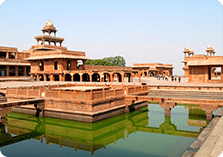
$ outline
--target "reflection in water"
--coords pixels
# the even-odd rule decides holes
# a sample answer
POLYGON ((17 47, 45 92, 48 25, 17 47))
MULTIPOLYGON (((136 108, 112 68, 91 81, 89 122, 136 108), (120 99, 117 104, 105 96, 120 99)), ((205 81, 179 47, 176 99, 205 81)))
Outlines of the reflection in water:
MULTIPOLYGON (((143 154, 148 157, 148 153, 152 156, 161 156, 166 154, 156 154, 159 152, 153 152, 156 148, 150 149, 146 146, 154 147, 150 144, 155 142, 151 140, 155 137, 157 139, 153 139, 157 142, 159 138, 166 139, 170 137, 171 141, 175 139, 184 143, 188 142, 180 152, 174 154, 169 152, 165 156, 173 156, 178 155, 187 149, 187 148, 199 134, 203 128, 207 125, 207 121, 205 119, 205 113, 201 112, 198 108, 189 108, 181 106, 173 108, 171 117, 165 117, 163 109, 158 107, 160 105, 150 104, 146 107, 142 108, 130 113, 124 114, 111 118, 94 123, 87 123, 49 118, 42 118, 24 114, 14 113, 8 114, 6 118, 6 126, 9 131, 5 131, 5 126, 1 127, 0 142, 1 147, 13 144, 28 139, 34 139, 52 146, 55 144, 61 147, 63 146, 71 148, 78 152, 77 150, 82 150, 90 152, 93 154, 102 148, 109 147, 108 151, 114 149, 124 152, 124 150, 128 150, 129 155, 134 155, 133 151, 143 154), (137 140, 138 138, 138 143, 143 142, 143 139, 146 140, 145 148, 137 147, 137 140), (124 139, 124 140, 117 143, 120 139, 124 139), (12 137, 13 134, 17 136, 12 137), (167 135, 173 135, 171 136, 165 136, 167 135), (136 144, 133 146, 130 144, 136 144)), ((105 156, 105 152, 99 151, 102 156, 105 156)), ((164 146, 167 147, 168 143, 164 146)), ((167 150, 163 150, 164 153, 167 150)))

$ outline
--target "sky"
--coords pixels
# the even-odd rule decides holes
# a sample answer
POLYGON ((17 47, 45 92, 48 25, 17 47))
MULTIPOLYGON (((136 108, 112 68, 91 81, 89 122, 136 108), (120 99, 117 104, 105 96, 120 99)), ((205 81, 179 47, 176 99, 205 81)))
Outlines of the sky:
POLYGON ((126 66, 131 66, 135 63, 155 63, 174 64, 174 75, 184 75, 184 71, 182 70, 184 57, 183 50, 186 46, 193 49, 196 54, 206 54, 205 50, 209 44, 215 49, 217 57, 223 55, 222 43, 223 35, 223 8, 220 2, 213 0, 37 0, 8 0, 3 2, 0 8, 0 46, 17 47, 19 51, 28 50, 32 45, 36 45, 36 41, 34 37, 42 34, 41 30, 45 25, 46 22, 50 19, 58 31, 57 36, 65 39, 63 46, 67 47, 69 50, 82 51, 86 52, 86 56, 93 59, 101 59, 105 57, 115 56, 119 55, 124 57, 126 61, 126 66))

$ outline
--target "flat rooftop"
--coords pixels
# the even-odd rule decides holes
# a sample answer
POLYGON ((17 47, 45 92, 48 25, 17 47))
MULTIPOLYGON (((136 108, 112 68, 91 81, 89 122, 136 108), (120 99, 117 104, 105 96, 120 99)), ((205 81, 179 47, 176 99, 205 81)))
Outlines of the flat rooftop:
POLYGON ((93 91, 107 89, 111 88, 109 87, 104 87, 90 86, 75 86, 73 87, 67 87, 55 88, 53 89, 60 90, 58 89, 63 90, 71 90, 74 91, 72 90, 79 91, 88 91, 93 90, 93 91))

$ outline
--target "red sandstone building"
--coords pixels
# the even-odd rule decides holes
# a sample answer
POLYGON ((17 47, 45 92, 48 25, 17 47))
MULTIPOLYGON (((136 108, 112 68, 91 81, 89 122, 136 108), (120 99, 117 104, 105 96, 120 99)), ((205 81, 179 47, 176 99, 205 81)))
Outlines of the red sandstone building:
POLYGON ((102 66, 86 65, 84 64, 89 58, 86 57, 85 52, 77 51, 71 51, 66 48, 62 46, 64 39, 56 36, 57 31, 50 19, 45 25, 42 30, 43 35, 37 36, 35 38, 37 42, 37 45, 32 46, 29 50, 18 52, 16 48, 0 47, 0 66, 1 64, 0 73, 0 77, 11 76, 26 76, 30 74, 32 80, 41 81, 62 81, 95 82, 132 82, 134 77, 139 77, 139 82, 141 76, 156 76, 160 75, 165 76, 172 76, 173 65, 169 64, 155 63, 150 63, 134 64, 133 67, 102 66))
POLYGON ((31 77, 38 81, 78 81, 83 82, 81 81, 92 82, 112 82, 116 80, 119 82, 124 82, 125 77, 130 83, 132 80, 132 67, 122 67, 100 66, 90 66, 84 64, 89 58, 86 57, 85 52, 67 50, 67 48, 62 46, 64 39, 55 36, 57 31, 52 22, 48 21, 42 31, 43 35, 34 37, 37 41, 37 45, 31 47, 28 51, 23 51, 30 53, 30 57, 24 60, 30 61, 31 67, 31 77), (50 35, 54 32, 54 36, 50 35))
POLYGON ((166 76, 171 77, 173 74, 173 68, 174 68, 172 64, 153 63, 135 63, 137 64, 133 64, 133 70, 137 72, 135 73, 138 73, 143 76, 147 76, 151 77, 155 76, 156 77, 160 75, 162 76, 166 76))
POLYGON ((194 53, 192 49, 189 50, 188 47, 185 48, 183 52, 184 52, 184 61, 181 62, 185 64, 186 65, 182 68, 185 72, 185 77, 186 77, 190 80, 187 82, 192 83, 212 83, 223 82, 223 56, 215 56, 215 52, 213 48, 209 45, 206 50, 207 54, 205 56, 204 54, 200 55, 194 55, 194 53))
POLYGON ((17 48, 9 47, 0 47, 0 78, 14 78, 20 76, 29 76, 30 67, 30 63, 29 62, 24 60, 26 57, 29 57, 29 53, 23 52, 18 52, 17 48))

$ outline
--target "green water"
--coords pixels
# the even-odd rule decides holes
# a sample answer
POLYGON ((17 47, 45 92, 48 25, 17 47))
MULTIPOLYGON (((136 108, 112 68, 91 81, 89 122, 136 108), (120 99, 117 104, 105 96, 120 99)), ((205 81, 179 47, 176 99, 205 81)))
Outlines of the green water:
POLYGON ((81 156, 120 157, 126 156, 153 157, 169 156, 170 157, 180 157, 184 152, 193 142, 208 122, 205 119, 205 112, 199 109, 188 109, 184 106, 176 106, 171 111, 171 117, 165 117, 164 110, 157 104, 149 104, 148 106, 127 114, 123 114, 118 116, 97 122, 92 124, 51 118, 40 118, 30 115, 15 113, 7 114, 5 126, 0 127, 0 149, 3 154, 8 157, 14 156, 19 157, 46 157, 50 156, 57 157, 81 156))

